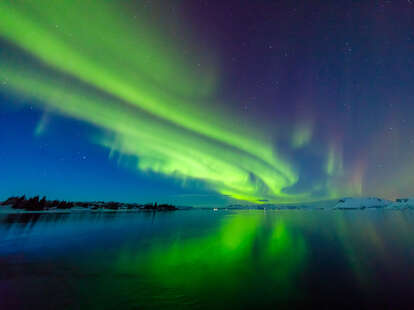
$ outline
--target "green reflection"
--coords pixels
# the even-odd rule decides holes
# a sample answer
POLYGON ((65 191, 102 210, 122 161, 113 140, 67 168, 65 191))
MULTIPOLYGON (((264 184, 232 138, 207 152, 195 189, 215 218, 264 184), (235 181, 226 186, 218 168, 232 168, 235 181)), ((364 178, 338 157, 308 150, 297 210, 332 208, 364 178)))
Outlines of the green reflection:
POLYGON ((205 235, 195 237, 176 235, 168 240, 156 241, 145 251, 135 251, 130 248, 125 248, 121 253, 116 265, 117 272, 137 274, 164 288, 174 288, 185 294, 208 300, 208 292, 221 295, 216 288, 226 293, 219 298, 229 299, 234 298, 243 291, 267 294, 272 294, 276 289, 278 297, 282 299, 291 297, 298 294, 296 282, 299 274, 303 272, 307 257, 307 247, 303 236, 299 233, 293 231, 288 221, 271 216, 264 216, 260 212, 246 213, 222 218, 219 225, 205 235))
POLYGON ((46 308, 52 304, 64 309, 69 308, 61 303, 69 300, 62 297, 62 292, 74 302, 73 309, 115 309, 120 307, 135 309, 259 309, 300 308, 305 303, 321 302, 322 306, 313 308, 330 309, 343 308, 344 299, 358 305, 368 301, 367 308, 374 309, 385 300, 411 302, 414 255, 413 211, 326 211, 318 210, 209 212, 203 209, 166 214, 138 213, 133 214, 117 213, 102 215, 81 214, 55 215, 21 214, 18 220, 0 215, 0 240, 5 245, 0 248, 0 254, 8 265, 20 268, 9 268, 10 277, 6 284, 18 283, 13 292, 21 301, 32 300, 34 288, 39 289, 38 302, 46 308), (36 265, 35 275, 44 274, 44 279, 34 276, 26 262, 36 265), (14 255, 6 255, 12 251, 25 253, 23 261, 14 255), (7 240, 20 240, 23 235, 25 242, 3 242, 7 240), (325 302, 335 301, 335 306, 328 307, 325 302))

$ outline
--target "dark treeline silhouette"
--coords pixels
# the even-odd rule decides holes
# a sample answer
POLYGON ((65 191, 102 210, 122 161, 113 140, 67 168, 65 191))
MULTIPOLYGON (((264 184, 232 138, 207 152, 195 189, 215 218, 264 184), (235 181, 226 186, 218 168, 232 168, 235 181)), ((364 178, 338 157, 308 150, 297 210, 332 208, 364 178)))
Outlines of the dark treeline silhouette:
POLYGON ((177 207, 169 204, 159 204, 155 203, 141 204, 131 203, 109 202, 98 201, 96 202, 77 202, 53 200, 47 200, 45 196, 41 198, 37 196, 27 199, 25 195, 18 197, 11 197, 0 204, 4 206, 10 205, 15 209, 20 209, 28 211, 40 211, 54 209, 72 209, 74 206, 86 208, 90 208, 91 210, 106 209, 116 210, 121 209, 127 209, 129 210, 134 209, 158 211, 170 211, 177 210, 177 207))

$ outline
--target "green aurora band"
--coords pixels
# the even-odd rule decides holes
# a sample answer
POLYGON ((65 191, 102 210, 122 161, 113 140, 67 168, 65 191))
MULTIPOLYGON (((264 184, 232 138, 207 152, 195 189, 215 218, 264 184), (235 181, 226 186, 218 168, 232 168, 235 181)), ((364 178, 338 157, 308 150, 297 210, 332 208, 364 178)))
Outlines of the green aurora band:
MULTIPOLYGON (((129 155, 137 158, 137 169, 161 174, 180 180, 202 180, 209 189, 236 199, 254 202, 265 199, 271 202, 292 202, 310 200, 309 194, 292 195, 285 193, 285 189, 295 184, 299 178, 298 172, 293 165, 277 152, 269 136, 262 133, 254 126, 215 102, 214 97, 219 75, 215 61, 201 51, 192 51, 187 56, 179 52, 179 46, 191 51, 190 44, 183 38, 174 44, 170 37, 160 31, 163 27, 151 24, 144 16, 131 15, 126 3, 120 4, 114 1, 70 1, 54 2, 39 0, 35 1, 0 1, 0 37, 15 49, 0 60, 0 77, 6 84, 3 89, 18 97, 34 101, 44 110, 85 121, 102 129, 103 134, 92 140, 112 150, 111 154, 129 155), (201 58, 202 70, 198 65, 201 58)), ((306 126, 299 129, 294 139, 294 147, 301 147, 311 139, 311 129, 306 126)), ((330 163, 327 171, 332 170, 330 163)))

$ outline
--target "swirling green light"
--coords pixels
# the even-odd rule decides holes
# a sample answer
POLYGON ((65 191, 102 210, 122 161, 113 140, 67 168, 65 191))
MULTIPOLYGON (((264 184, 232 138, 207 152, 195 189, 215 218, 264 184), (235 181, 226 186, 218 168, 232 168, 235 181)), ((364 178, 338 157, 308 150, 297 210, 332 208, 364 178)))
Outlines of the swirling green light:
POLYGON ((196 57, 182 54, 176 45, 142 15, 131 15, 120 3, 105 1, 65 1, 53 3, 43 0, 30 2, 24 1, 0 1, 0 36, 19 48, 39 63, 23 63, 12 56, 2 58, 0 77, 8 83, 5 89, 19 95, 38 100, 41 106, 64 115, 80 119, 105 129, 105 134, 96 139, 99 143, 121 153, 136 156, 138 160, 137 168, 144 171, 152 171, 181 179, 199 179, 205 181, 209 188, 238 199, 253 201, 264 198, 274 201, 304 200, 304 197, 291 197, 283 193, 283 189, 294 184, 299 179, 295 169, 278 155, 269 139, 265 137, 253 126, 240 127, 240 118, 228 111, 210 106, 218 79, 217 69, 213 60, 200 52, 199 56, 203 59, 203 69, 198 68, 196 57))

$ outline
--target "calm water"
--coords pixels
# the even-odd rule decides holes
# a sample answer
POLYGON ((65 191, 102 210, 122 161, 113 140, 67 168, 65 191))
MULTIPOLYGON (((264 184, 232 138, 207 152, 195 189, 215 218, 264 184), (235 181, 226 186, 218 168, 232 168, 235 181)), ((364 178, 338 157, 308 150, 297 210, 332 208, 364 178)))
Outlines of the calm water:
POLYGON ((209 309, 292 308, 307 307, 311 305, 327 308, 340 305, 354 308, 369 308, 375 306, 413 308, 414 280, 414 213, 394 211, 333 211, 313 210, 266 211, 252 210, 230 211, 187 210, 168 213, 53 214, 45 215, 0 215, 0 309, 187 309, 209 309))

